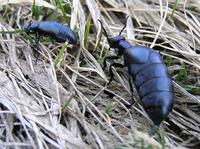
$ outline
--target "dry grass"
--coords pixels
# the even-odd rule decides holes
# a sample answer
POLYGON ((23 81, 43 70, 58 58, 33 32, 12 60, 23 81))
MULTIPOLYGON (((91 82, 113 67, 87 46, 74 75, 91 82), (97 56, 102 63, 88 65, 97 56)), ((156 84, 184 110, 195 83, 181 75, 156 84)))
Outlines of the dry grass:
MULTIPOLYGON (((199 88, 200 84, 199 80, 200 60, 199 52, 200 48, 200 2, 196 0, 185 1, 179 0, 174 13, 173 8, 175 0, 103 0, 88 0, 84 1, 76 0, 69 2, 66 0, 62 3, 71 7, 71 11, 67 16, 71 16, 71 21, 70 26, 77 29, 80 48, 77 49, 69 44, 57 68, 53 65, 58 49, 61 49, 62 45, 54 42, 40 42, 41 54, 37 66, 35 63, 34 50, 32 50, 28 41, 24 37, 19 34, 0 34, 0 133, 0 148, 67 148, 71 149, 80 148, 134 148, 199 148, 200 140, 200 96, 196 93, 191 94, 179 85, 182 80, 175 80, 174 84, 176 97, 175 98, 176 103, 173 110, 166 121, 162 123, 159 130, 156 135, 152 137, 148 136, 148 130, 152 127, 152 123, 147 116, 139 102, 138 102, 129 110, 120 102, 123 100, 131 99, 128 83, 124 76, 115 73, 115 79, 107 89, 116 95, 113 99, 109 98, 103 91, 106 87, 105 85, 108 80, 108 73, 103 71, 101 66, 102 60, 108 47, 107 41, 103 35, 99 46, 98 43, 100 36, 100 26, 97 19, 100 18, 111 36, 117 35, 123 26, 123 22, 127 16, 130 16, 127 22, 127 27, 123 34, 130 43, 138 45, 145 45, 159 50, 165 60, 171 56, 172 62, 169 66, 169 71, 174 79, 182 69, 182 64, 184 64, 187 75, 187 84, 193 85, 199 88), (84 47, 85 27, 88 17, 92 18, 90 33, 88 39, 88 47, 84 47)), ((1 13, 0 30, 9 31, 19 28, 19 17, 30 17, 32 1, 16 0, 10 0, 7 6, 7 0, 0 0, 1 13)), ((36 0, 36 6, 45 6, 40 9, 46 12, 56 8, 55 1, 47 2, 40 0, 36 0)), ((56 14, 57 18, 62 18, 61 10, 57 9, 56 14)), ((138 94, 134 90, 135 100, 138 100, 138 94)), ((41 13, 40 21, 44 19, 41 13)))

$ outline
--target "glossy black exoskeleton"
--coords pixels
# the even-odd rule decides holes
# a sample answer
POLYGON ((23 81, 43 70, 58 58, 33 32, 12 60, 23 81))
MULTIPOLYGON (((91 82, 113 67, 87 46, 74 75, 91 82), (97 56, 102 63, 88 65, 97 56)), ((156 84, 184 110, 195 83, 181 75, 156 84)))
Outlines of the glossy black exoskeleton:
MULTIPOLYGON (((57 22, 49 21, 37 22, 33 22, 31 21, 27 27, 24 23, 24 21, 23 19, 20 23, 22 30, 28 34, 35 34, 35 46, 38 53, 39 49, 38 44, 41 36, 47 36, 53 39, 58 42, 63 43, 69 40, 69 44, 70 43, 74 45, 77 45, 77 40, 75 36, 73 31, 67 26, 57 22)), ((39 52, 38 55, 36 57, 36 64, 37 62, 37 58, 38 60, 39 52)))
POLYGON ((50 37, 56 41, 62 43, 66 41, 67 40, 69 40, 69 42, 75 45, 77 44, 77 40, 75 36, 73 31, 67 26, 60 23, 51 21, 37 22, 33 22, 31 21, 27 27, 26 25, 25 27, 24 22, 23 20, 20 24, 23 30, 24 31, 28 34, 36 34, 36 38, 38 38, 37 40, 39 41, 39 39, 42 36, 48 36, 50 37))
POLYGON ((124 65, 117 63, 112 63, 109 70, 111 74, 111 78, 109 83, 113 80, 113 76, 111 68, 112 66, 117 67, 127 67, 129 75, 129 81, 131 92, 133 94, 132 81, 133 79, 135 86, 137 90, 143 106, 148 115, 155 125, 159 126, 162 121, 167 117, 169 113, 172 109, 174 102, 173 84, 171 79, 168 74, 168 70, 159 53, 152 49, 144 46, 133 46, 128 42, 125 39, 121 34, 125 27, 121 31, 118 36, 113 38, 109 38, 107 33, 100 20, 99 21, 101 24, 103 31, 104 35, 105 35, 110 46, 110 48, 114 48, 117 52, 117 56, 107 56, 104 60, 104 67, 106 67, 106 60, 110 59, 111 60, 119 59, 122 55, 124 59, 124 65))

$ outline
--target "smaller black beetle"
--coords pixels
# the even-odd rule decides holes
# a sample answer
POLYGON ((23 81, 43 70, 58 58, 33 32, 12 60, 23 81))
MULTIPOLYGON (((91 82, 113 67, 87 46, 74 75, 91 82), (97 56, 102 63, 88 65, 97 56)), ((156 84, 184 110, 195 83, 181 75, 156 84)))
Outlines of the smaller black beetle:
POLYGON ((55 40, 56 41, 60 43, 65 43, 68 39, 70 44, 77 45, 77 40, 74 34, 74 33, 69 27, 57 22, 49 21, 38 22, 34 22, 30 21, 29 25, 27 27, 24 23, 24 20, 22 20, 20 21, 20 25, 22 29, 22 30, 28 34, 34 34, 36 35, 34 40, 36 45, 35 46, 37 50, 38 55, 36 57, 36 63, 39 56, 39 52, 38 52, 40 48, 39 48, 38 44, 41 36, 48 36, 55 40))
POLYGON ((20 25, 23 31, 24 31, 28 34, 36 34, 36 45, 39 40, 41 36, 48 36, 52 38, 53 39, 58 42, 63 43, 67 40, 69 40, 70 43, 75 45, 77 44, 77 40, 74 34, 74 33, 69 27, 57 22, 50 21, 36 22, 32 22, 31 20, 28 26, 24 25, 24 21, 23 19, 20 23, 20 25))

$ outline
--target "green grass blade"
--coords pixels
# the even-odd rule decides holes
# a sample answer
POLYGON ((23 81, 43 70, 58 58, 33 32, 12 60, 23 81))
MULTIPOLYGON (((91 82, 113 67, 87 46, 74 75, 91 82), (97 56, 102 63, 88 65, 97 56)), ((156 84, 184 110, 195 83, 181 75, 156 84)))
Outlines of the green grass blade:
POLYGON ((172 57, 168 56, 166 58, 166 63, 168 67, 172 65, 173 64, 173 60, 172 57))
POLYGON ((173 6, 173 10, 171 14, 172 17, 173 15, 176 10, 178 2, 178 0, 176 0, 173 6))
POLYGON ((55 66, 57 67, 58 63, 60 62, 65 49, 66 49, 67 45, 66 46, 66 42, 61 49, 55 60, 54 65, 55 66))
POLYGON ((62 0, 57 0, 58 7, 59 7, 62 12, 62 14, 65 20, 65 22, 69 22, 67 21, 69 20, 67 16, 64 8, 62 4, 62 0))
POLYGON ((200 94, 200 87, 198 87, 191 85, 180 84, 184 89, 193 94, 200 94))
POLYGON ((37 21, 39 18, 40 13, 41 15, 40 7, 35 4, 35 0, 33 0, 32 11, 32 18, 35 18, 37 21))
POLYGON ((109 102, 105 109, 105 114, 106 112, 109 116, 113 110, 114 106, 114 103, 113 102, 109 102))
POLYGON ((35 44, 34 43, 32 39, 31 36, 30 36, 27 34, 21 29, 16 29, 18 30, 10 31, 0 31, 0 34, 14 34, 19 33, 23 34, 23 37, 24 35, 26 39, 28 39, 31 44, 35 44))
POLYGON ((67 108, 72 100, 74 96, 74 94, 72 94, 66 102, 65 104, 64 102, 64 106, 63 106, 61 111, 64 112, 68 109, 67 108))
POLYGON ((89 18, 87 20, 85 29, 85 33, 84 44, 87 49, 88 47, 88 38, 91 25, 91 16, 89 16, 89 18))
POLYGON ((23 33, 23 30, 21 29, 16 29, 18 30, 10 31, 0 31, 0 34, 10 34, 23 33))

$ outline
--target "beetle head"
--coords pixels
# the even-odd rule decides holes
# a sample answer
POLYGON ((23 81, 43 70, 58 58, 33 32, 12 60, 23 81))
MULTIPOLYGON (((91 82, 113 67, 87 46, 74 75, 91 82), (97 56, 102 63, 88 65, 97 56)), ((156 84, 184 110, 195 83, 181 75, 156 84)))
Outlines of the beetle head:
POLYGON ((113 38, 109 38, 108 41, 109 44, 111 48, 119 48, 119 42, 123 40, 124 41, 125 41, 125 37, 121 36, 117 36, 113 38))
POLYGON ((24 32, 29 32, 28 29, 28 28, 25 24, 25 20, 23 19, 22 18, 19 22, 19 24, 21 28, 24 32))
POLYGON ((38 25, 37 21, 36 23, 35 21, 33 24, 31 19, 28 25, 26 25, 24 19, 22 19, 22 21, 21 19, 19 23, 23 31, 27 33, 27 34, 35 32, 34 31, 34 29, 37 29, 38 25))
MULTIPOLYGON (((117 48, 118 50, 119 46, 119 42, 121 41, 125 41, 125 37, 121 36, 122 33, 126 27, 126 22, 125 24, 119 33, 119 35, 113 38, 109 38, 107 33, 101 21, 99 19, 98 21, 100 22, 103 32, 104 36, 105 35, 110 46, 110 48, 117 48)), ((127 16, 127 18, 126 21, 128 18, 127 16)))

